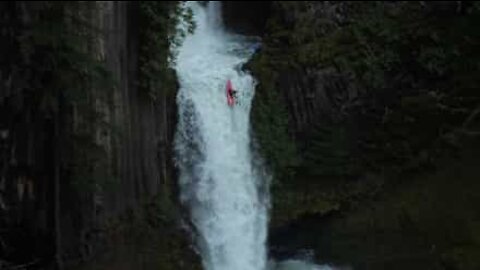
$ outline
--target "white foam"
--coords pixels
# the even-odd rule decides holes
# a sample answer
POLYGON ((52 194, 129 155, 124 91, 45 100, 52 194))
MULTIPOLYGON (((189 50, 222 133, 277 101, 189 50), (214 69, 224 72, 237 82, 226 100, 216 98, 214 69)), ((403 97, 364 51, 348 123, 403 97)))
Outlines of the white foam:
POLYGON ((194 18, 197 27, 195 33, 187 37, 179 49, 176 68, 179 77, 180 89, 177 99, 179 110, 179 120, 176 137, 175 146, 178 164, 180 171, 181 199, 190 206, 192 221, 199 234, 198 244, 202 255, 204 267, 209 270, 266 270, 266 250, 265 246, 268 214, 264 191, 260 194, 259 187, 265 184, 266 179, 260 177, 252 161, 253 157, 251 149, 249 114, 254 91, 255 81, 249 74, 241 72, 239 67, 251 57, 255 44, 245 38, 226 33, 221 25, 220 3, 211 0, 206 9, 195 3, 188 3, 194 12, 194 18), (239 105, 228 107, 224 88, 229 78, 239 95, 239 105))

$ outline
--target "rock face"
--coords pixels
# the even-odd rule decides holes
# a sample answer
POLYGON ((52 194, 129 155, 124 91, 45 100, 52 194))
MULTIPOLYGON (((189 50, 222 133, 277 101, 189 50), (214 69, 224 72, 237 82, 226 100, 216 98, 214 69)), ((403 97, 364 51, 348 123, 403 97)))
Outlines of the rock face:
MULTIPOLYGON (((98 143, 105 147, 114 178, 111 187, 96 189, 93 194, 92 201, 80 203, 86 211, 81 215, 64 206, 62 214, 63 223, 67 232, 69 225, 73 228, 83 223, 85 228, 81 230, 85 235, 91 225, 101 226, 111 218, 115 218, 129 210, 140 209, 146 201, 160 194, 166 195, 173 178, 173 169, 170 153, 175 125, 176 111, 175 94, 166 95, 167 89, 158 101, 154 101, 148 94, 141 91, 138 86, 139 59, 138 28, 138 2, 97 2, 91 10, 94 14, 92 24, 100 26, 101 34, 98 38, 93 51, 100 59, 105 61, 108 69, 118 83, 111 94, 111 104, 103 104, 98 100, 98 109, 104 112, 106 124, 116 127, 116 131, 96 130, 98 143)), ((71 245, 73 250, 78 247, 68 236, 65 240, 65 247, 71 245)), ((70 231, 78 233, 78 228, 70 231)), ((78 234, 71 236, 77 238, 78 234)), ((91 235, 87 237, 96 237, 91 235)))
POLYGON ((340 118, 343 112, 358 96, 358 90, 346 75, 340 73, 333 68, 325 68, 327 69, 297 70, 284 71, 279 77, 278 86, 278 90, 284 93, 284 97, 287 109, 291 118, 290 130, 293 131, 296 140, 300 141, 313 131, 312 130, 319 122, 340 118))
MULTIPOLYGON (((289 258, 302 249, 313 249, 319 261, 351 266, 355 269, 423 269, 433 266, 439 269, 474 269, 480 264, 473 254, 479 254, 479 245, 474 236, 476 230, 464 228, 473 226, 471 213, 456 214, 456 226, 446 218, 453 209, 471 209, 477 202, 477 198, 463 195, 478 174, 470 162, 478 155, 477 139, 467 139, 454 131, 478 113, 475 105, 462 104, 465 114, 453 116, 448 110, 437 111, 440 102, 435 93, 449 93, 453 87, 459 91, 447 100, 470 98, 479 102, 479 95, 467 93, 473 82, 461 81, 466 84, 446 87, 452 77, 451 70, 463 74, 470 74, 466 69, 457 70, 454 63, 461 63, 470 57, 447 56, 450 48, 472 29, 478 9, 465 2, 420 3, 390 2, 365 3, 321 1, 289 2, 273 1, 263 36, 263 47, 247 66, 258 80, 252 112, 252 121, 257 139, 274 175, 272 187, 271 251, 274 256, 289 258), (442 23, 448 23, 459 35, 442 35, 442 23), (463 171, 457 183, 448 182, 453 170, 463 171), (430 52, 440 50, 448 61, 436 61, 430 52), (453 194, 466 200, 441 206, 453 194), (455 147, 445 140, 441 133, 452 135, 455 147), (419 33, 410 26, 427 22, 419 33), (441 15, 442 22, 431 19, 441 15), (470 243, 468 248, 456 241, 470 243), (442 42, 434 41, 439 34, 442 42), (441 229, 434 224, 445 224, 441 229)), ((475 50, 465 42, 466 51, 475 50)))
MULTIPOLYGON (((333 118, 340 118, 341 113, 351 102, 357 98, 359 89, 354 85, 348 74, 334 66, 323 66, 315 67, 308 65, 292 65, 287 58, 286 63, 277 65, 274 69, 279 72, 275 81, 275 91, 282 93, 283 101, 288 111, 289 119, 289 130, 298 142, 305 139, 305 135, 310 133, 312 128, 318 123, 333 118)), ((323 2, 307 2, 300 4, 284 4, 276 2, 272 3, 270 23, 277 26, 270 26, 266 33, 266 38, 279 28, 283 28, 286 32, 291 31, 292 36, 304 24, 308 21, 309 25, 305 25, 306 36, 320 37, 340 27, 345 19, 345 5, 341 2, 323 2)), ((290 54, 292 58, 297 52, 286 50, 278 52, 278 56, 290 54)), ((290 41, 284 40, 287 44, 290 41)))
POLYGON ((106 191, 105 211, 114 215, 124 211, 128 208, 138 206, 142 198, 147 198, 162 192, 172 177, 172 168, 169 154, 175 126, 176 110, 175 95, 165 93, 157 103, 146 93, 142 93, 138 87, 138 54, 139 50, 138 37, 138 4, 133 2, 103 2, 97 4, 98 22, 102 27, 103 36, 99 37, 97 50, 106 62, 108 68, 118 80, 118 85, 112 94, 113 104, 107 108, 107 119, 115 126, 119 127, 121 136, 106 134, 105 142, 109 147, 111 157, 115 172, 122 189, 114 192, 106 191))
POLYGON ((257 1, 253 2, 245 1, 224 1, 222 4, 222 14, 224 23, 227 28, 228 29, 241 34, 248 35, 261 35, 265 28, 267 20, 269 16, 271 5, 271 1, 257 1))
MULTIPOLYGON (((105 89, 98 86, 83 90, 88 98, 88 105, 96 115, 93 119, 75 106, 64 108, 63 120, 43 116, 37 112, 35 95, 30 93, 30 89, 20 90, 23 78, 16 79, 14 69, 7 63, 15 63, 14 59, 5 58, 0 75, 0 99, 2 138, 2 178, 0 184, 0 226, 13 229, 5 240, 6 246, 0 246, 0 253, 6 252, 5 258, 0 255, 0 269, 4 259, 7 266, 33 261, 37 265, 47 266, 53 264, 55 252, 66 266, 90 259, 102 251, 115 250, 117 243, 111 241, 131 241, 134 236, 126 235, 147 229, 132 226, 136 219, 147 220, 148 226, 157 226, 159 232, 150 240, 163 242, 158 249, 158 244, 145 240, 146 245, 157 245, 156 250, 163 255, 157 258, 175 258, 176 251, 189 253, 183 261, 171 259, 167 262, 157 262, 156 268, 160 264, 193 269, 186 263, 196 256, 190 253, 189 244, 175 220, 178 215, 173 208, 172 199, 175 186, 175 175, 171 151, 176 120, 176 89, 161 88, 155 99, 139 88, 139 6, 138 2, 99 2, 74 4, 78 17, 93 28, 94 37, 86 43, 86 49, 95 59, 104 63, 113 80, 105 89), (100 149, 100 158, 86 160, 86 174, 75 179, 71 170, 79 164, 69 158, 83 152, 92 153, 100 149), (94 139, 84 144, 85 148, 72 148, 72 142, 78 138, 73 135, 81 126, 88 126, 88 138, 94 139), (89 179, 90 172, 102 172, 94 179, 89 179), (57 162, 57 147, 64 159, 57 162), (57 167, 60 167, 58 185, 55 181, 57 167), (58 187, 58 199, 54 193, 58 187), (64 134, 60 141, 58 134, 64 134), (147 210, 156 206, 155 211, 147 210), (87 148, 94 143, 92 150, 87 148)), ((20 2, 16 4, 0 4, 0 12, 6 14, 6 22, 12 22, 12 28, 40 19, 35 12, 50 4, 46 1, 35 4, 20 2)), ((18 48, 13 37, 10 43, 3 43, 13 54, 18 48)), ((69 83, 75 84, 75 79, 69 83)))

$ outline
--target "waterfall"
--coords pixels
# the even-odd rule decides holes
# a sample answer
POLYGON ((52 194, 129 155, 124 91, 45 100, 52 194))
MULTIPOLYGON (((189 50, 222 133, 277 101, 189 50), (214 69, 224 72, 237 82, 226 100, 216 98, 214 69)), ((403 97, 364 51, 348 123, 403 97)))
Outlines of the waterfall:
POLYGON ((181 201, 190 207, 190 214, 197 237, 196 241, 202 255, 203 265, 206 270, 264 270, 268 269, 289 270, 327 270, 332 268, 325 266, 318 266, 304 261, 292 260, 281 262, 267 261, 266 245, 269 198, 269 185, 268 174, 264 172, 261 160, 252 149, 250 125, 250 114, 251 104, 254 94, 255 80, 240 68, 250 59, 260 42, 255 38, 241 36, 226 32, 222 26, 220 2, 210 0, 206 7, 194 2, 187 3, 193 12, 196 29, 192 35, 188 35, 180 47, 175 68, 179 78, 180 88, 177 98, 179 116, 175 142, 176 159, 180 172, 181 201), (226 91, 226 82, 230 79, 238 94, 237 104, 232 107, 227 106, 226 91))
POLYGON ((241 66, 248 61, 259 43, 254 39, 227 33, 222 26, 219 2, 210 1, 206 8, 196 3, 188 3, 193 11, 196 28, 194 34, 187 36, 179 49, 176 66, 180 85, 177 101, 179 112, 179 119, 175 141, 176 158, 180 171, 181 200, 190 207, 190 215, 198 235, 197 243, 202 256, 204 268, 208 270, 264 270, 267 266, 266 241, 268 213, 268 190, 266 177, 262 176, 251 148, 249 113, 254 92, 255 81, 249 74, 241 70, 241 66), (232 107, 227 106, 225 87, 229 78, 237 92, 237 104, 232 107))

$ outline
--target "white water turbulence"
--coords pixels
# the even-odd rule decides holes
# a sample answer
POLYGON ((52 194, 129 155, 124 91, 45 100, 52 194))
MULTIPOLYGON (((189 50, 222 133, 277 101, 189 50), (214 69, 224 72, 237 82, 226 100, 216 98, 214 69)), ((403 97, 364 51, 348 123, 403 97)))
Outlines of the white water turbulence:
POLYGON ((196 3, 188 3, 193 12, 196 29, 192 35, 188 35, 179 49, 175 68, 179 78, 180 88, 177 98, 179 114, 175 145, 177 163, 180 173, 181 200, 189 206, 191 219, 195 230, 204 268, 208 270, 265 270, 267 266, 266 242, 268 213, 268 182, 261 172, 261 166, 256 165, 257 161, 251 148, 249 114, 254 93, 255 81, 249 74, 241 70, 241 66, 247 62, 259 44, 258 40, 228 33, 222 27, 219 1, 210 1, 206 7, 196 3), (227 106, 226 91, 226 83, 229 78, 237 91, 238 103, 231 107, 227 106))
POLYGON ((176 161, 180 171, 179 178, 182 202, 190 207, 190 214, 205 270, 333 270, 327 266, 317 266, 305 260, 287 260, 282 262, 268 261, 266 247, 269 200, 269 177, 263 168, 261 160, 252 149, 251 135, 249 119, 252 99, 254 95, 255 81, 248 73, 242 71, 241 67, 248 61, 260 44, 257 38, 235 35, 227 32, 222 28, 220 2, 210 0, 205 7, 192 1, 187 3, 193 12, 196 29, 192 35, 188 35, 179 49, 175 68, 179 78, 180 88, 177 98, 179 116, 175 140, 176 161), (227 106, 226 83, 229 78, 232 82, 234 89, 238 91, 238 102, 232 107, 227 106))

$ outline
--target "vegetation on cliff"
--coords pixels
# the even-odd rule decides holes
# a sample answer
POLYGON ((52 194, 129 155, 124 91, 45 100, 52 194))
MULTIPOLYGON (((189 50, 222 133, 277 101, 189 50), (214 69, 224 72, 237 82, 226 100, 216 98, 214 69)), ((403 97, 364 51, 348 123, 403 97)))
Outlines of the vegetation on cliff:
MULTIPOLYGON (((280 184, 289 183, 291 174, 310 181, 324 181, 331 178, 348 180, 356 179, 369 173, 379 175, 387 173, 395 174, 433 168, 437 158, 454 153, 465 137, 477 136, 475 125, 479 111, 480 97, 475 90, 478 85, 478 34, 475 28, 480 10, 477 3, 445 3, 441 4, 366 2, 344 2, 324 6, 310 2, 280 2, 273 5, 275 10, 269 21, 263 49, 250 63, 250 67, 259 80, 258 93, 254 110, 254 124, 260 141, 280 184), (326 81, 319 81, 307 87, 325 87, 333 104, 331 113, 319 112, 300 136, 286 99, 285 86, 280 83, 279 76, 296 72, 308 78, 312 70, 316 72, 328 71, 341 78, 340 85, 330 86, 326 81), (355 87, 355 93, 342 97, 342 89, 355 87), (333 14, 327 14, 324 9, 329 9, 333 14)), ((306 96, 309 89, 299 88, 297 94, 306 96)))
MULTIPOLYGON (((137 187, 160 179, 137 179, 132 165, 127 163, 127 181, 118 181, 122 174, 117 169, 119 160, 129 151, 139 151, 140 146, 129 142, 132 136, 148 136, 147 140, 154 137, 157 130, 139 131, 134 135, 127 125, 130 119, 145 112, 117 107, 133 103, 136 107, 150 101, 152 114, 156 105, 163 109, 164 118, 168 118, 167 111, 172 107, 169 103, 176 90, 175 77, 168 65, 174 58, 173 44, 180 41, 176 27, 179 20, 188 20, 191 15, 179 1, 127 3, 24 1, 15 2, 9 1, 0 4, 0 47, 4 53, 0 58, 0 131, 1 136, 0 215, 0 268, 21 266, 65 268, 65 263, 74 263, 92 258, 107 243, 106 239, 120 226, 131 235, 139 232, 134 229, 158 231, 146 237, 163 237, 170 232, 177 243, 166 243, 155 251, 165 253, 165 258, 180 250, 187 252, 188 244, 181 240, 183 232, 176 229, 175 216, 170 213, 174 207, 170 197, 163 198, 159 214, 170 220, 160 224, 142 222, 151 217, 143 203, 153 198, 135 198, 138 202, 133 204, 125 198, 124 204, 136 207, 141 216, 133 215, 126 221, 112 213, 103 213, 114 191, 131 188, 127 182, 142 181, 133 185, 137 187), (124 151, 118 149, 121 142, 130 143, 124 151), (109 29, 107 24, 115 18, 114 29, 109 29), (123 39, 127 44, 110 44, 123 39), (121 114, 129 119, 116 121, 121 114), (123 221, 124 225, 108 226, 123 221)), ((123 205, 109 207, 115 210, 122 209, 123 205)), ((170 265, 178 270, 178 261, 170 265)), ((165 161, 171 157, 161 156, 165 161)), ((175 119, 168 119, 169 124, 175 119)))
MULTIPOLYGON (((401 212, 384 200, 377 201, 383 209, 364 218, 366 223, 385 218, 381 214, 390 211, 396 215, 389 228, 397 226, 397 219, 415 219, 412 229, 426 230, 436 222, 446 222, 441 216, 448 213, 429 210, 438 207, 450 207, 464 213, 456 215, 457 225, 414 235, 432 242, 442 242, 442 251, 431 255, 445 267, 456 269, 475 269, 474 255, 480 243, 471 234, 469 242, 453 243, 461 238, 455 231, 474 227, 473 216, 465 213, 462 208, 473 210, 477 200, 471 196, 466 196, 464 201, 445 205, 431 204, 417 196, 415 189, 429 190, 438 201, 449 200, 448 186, 451 186, 452 196, 459 196, 471 188, 477 189, 470 184, 479 174, 469 166, 467 175, 457 181, 441 168, 448 163, 462 163, 472 157, 463 157, 461 153, 478 139, 480 105, 479 84, 479 36, 476 26, 479 22, 480 8, 477 2, 315 2, 304 1, 300 2, 274 2, 264 38, 264 47, 248 65, 259 81, 252 115, 257 138, 274 174, 272 226, 277 227, 313 216, 339 215, 338 224, 345 224, 344 230, 337 232, 357 236, 354 222, 350 222, 356 215, 352 209, 369 209, 378 198, 395 197, 403 207, 401 212), (443 242, 441 235, 451 232, 451 242, 443 242)), ((340 236, 331 238, 331 242, 346 243, 335 254, 346 252, 354 253, 358 238, 350 242, 340 236)), ((392 241, 392 251, 397 247, 393 235, 386 229, 384 241, 392 241)), ((382 256, 372 250, 381 248, 378 243, 367 246, 370 256, 382 256)), ((376 231, 372 228, 364 231, 373 238, 376 231)), ((364 257, 352 263, 360 264, 369 259, 364 257)), ((400 262, 402 258, 394 258, 391 263, 400 262)))
POLYGON ((140 76, 139 81, 141 88, 148 92, 153 99, 158 99, 160 90, 167 91, 174 95, 176 88, 176 78, 171 66, 175 61, 176 53, 176 49, 182 41, 186 34, 193 31, 194 27, 192 16, 192 11, 183 4, 178 1, 164 1, 158 2, 140 1, 139 28, 141 29, 139 38, 140 48, 140 76), (180 21, 184 21, 187 27, 186 29, 178 26, 180 21))
POLYGON ((41 2, 34 3, 18 2, 4 2, 0 9, 1 15, 2 51, 7 52, 2 55, 0 78, 1 82, 0 103, 2 110, 1 128, 5 131, 2 166, 2 199, 5 203, 2 208, 2 227, 7 233, 5 238, 2 237, 2 249, 6 260, 31 260, 41 264, 40 256, 50 256, 54 252, 57 265, 62 264, 57 251, 61 250, 59 224, 60 183, 66 176, 75 179, 82 179, 82 186, 93 185, 91 180, 94 176, 105 177, 97 174, 105 159, 104 153, 95 140, 91 129, 103 126, 102 118, 91 102, 93 93, 87 89, 103 89, 107 92, 97 97, 103 102, 108 102, 108 92, 112 87, 112 81, 108 73, 100 61, 90 53, 96 31, 89 23, 88 11, 92 4, 41 2), (36 190, 50 187, 46 201, 52 203, 47 211, 51 211, 52 219, 39 226, 31 224, 24 228, 25 217, 35 215, 30 212, 24 213, 26 201, 33 201, 35 196, 42 196, 36 190), (36 237, 45 240, 48 233, 54 236, 44 244, 48 247, 36 251, 31 242, 36 237), (21 196, 24 185, 28 187, 28 197, 21 196), (52 227, 52 232, 44 231, 48 225, 52 227), (27 247, 32 254, 23 251, 27 247), (37 230, 38 237, 32 230, 37 230), (25 241, 18 241, 18 236, 25 241), (18 194, 13 193, 16 187, 18 194))

